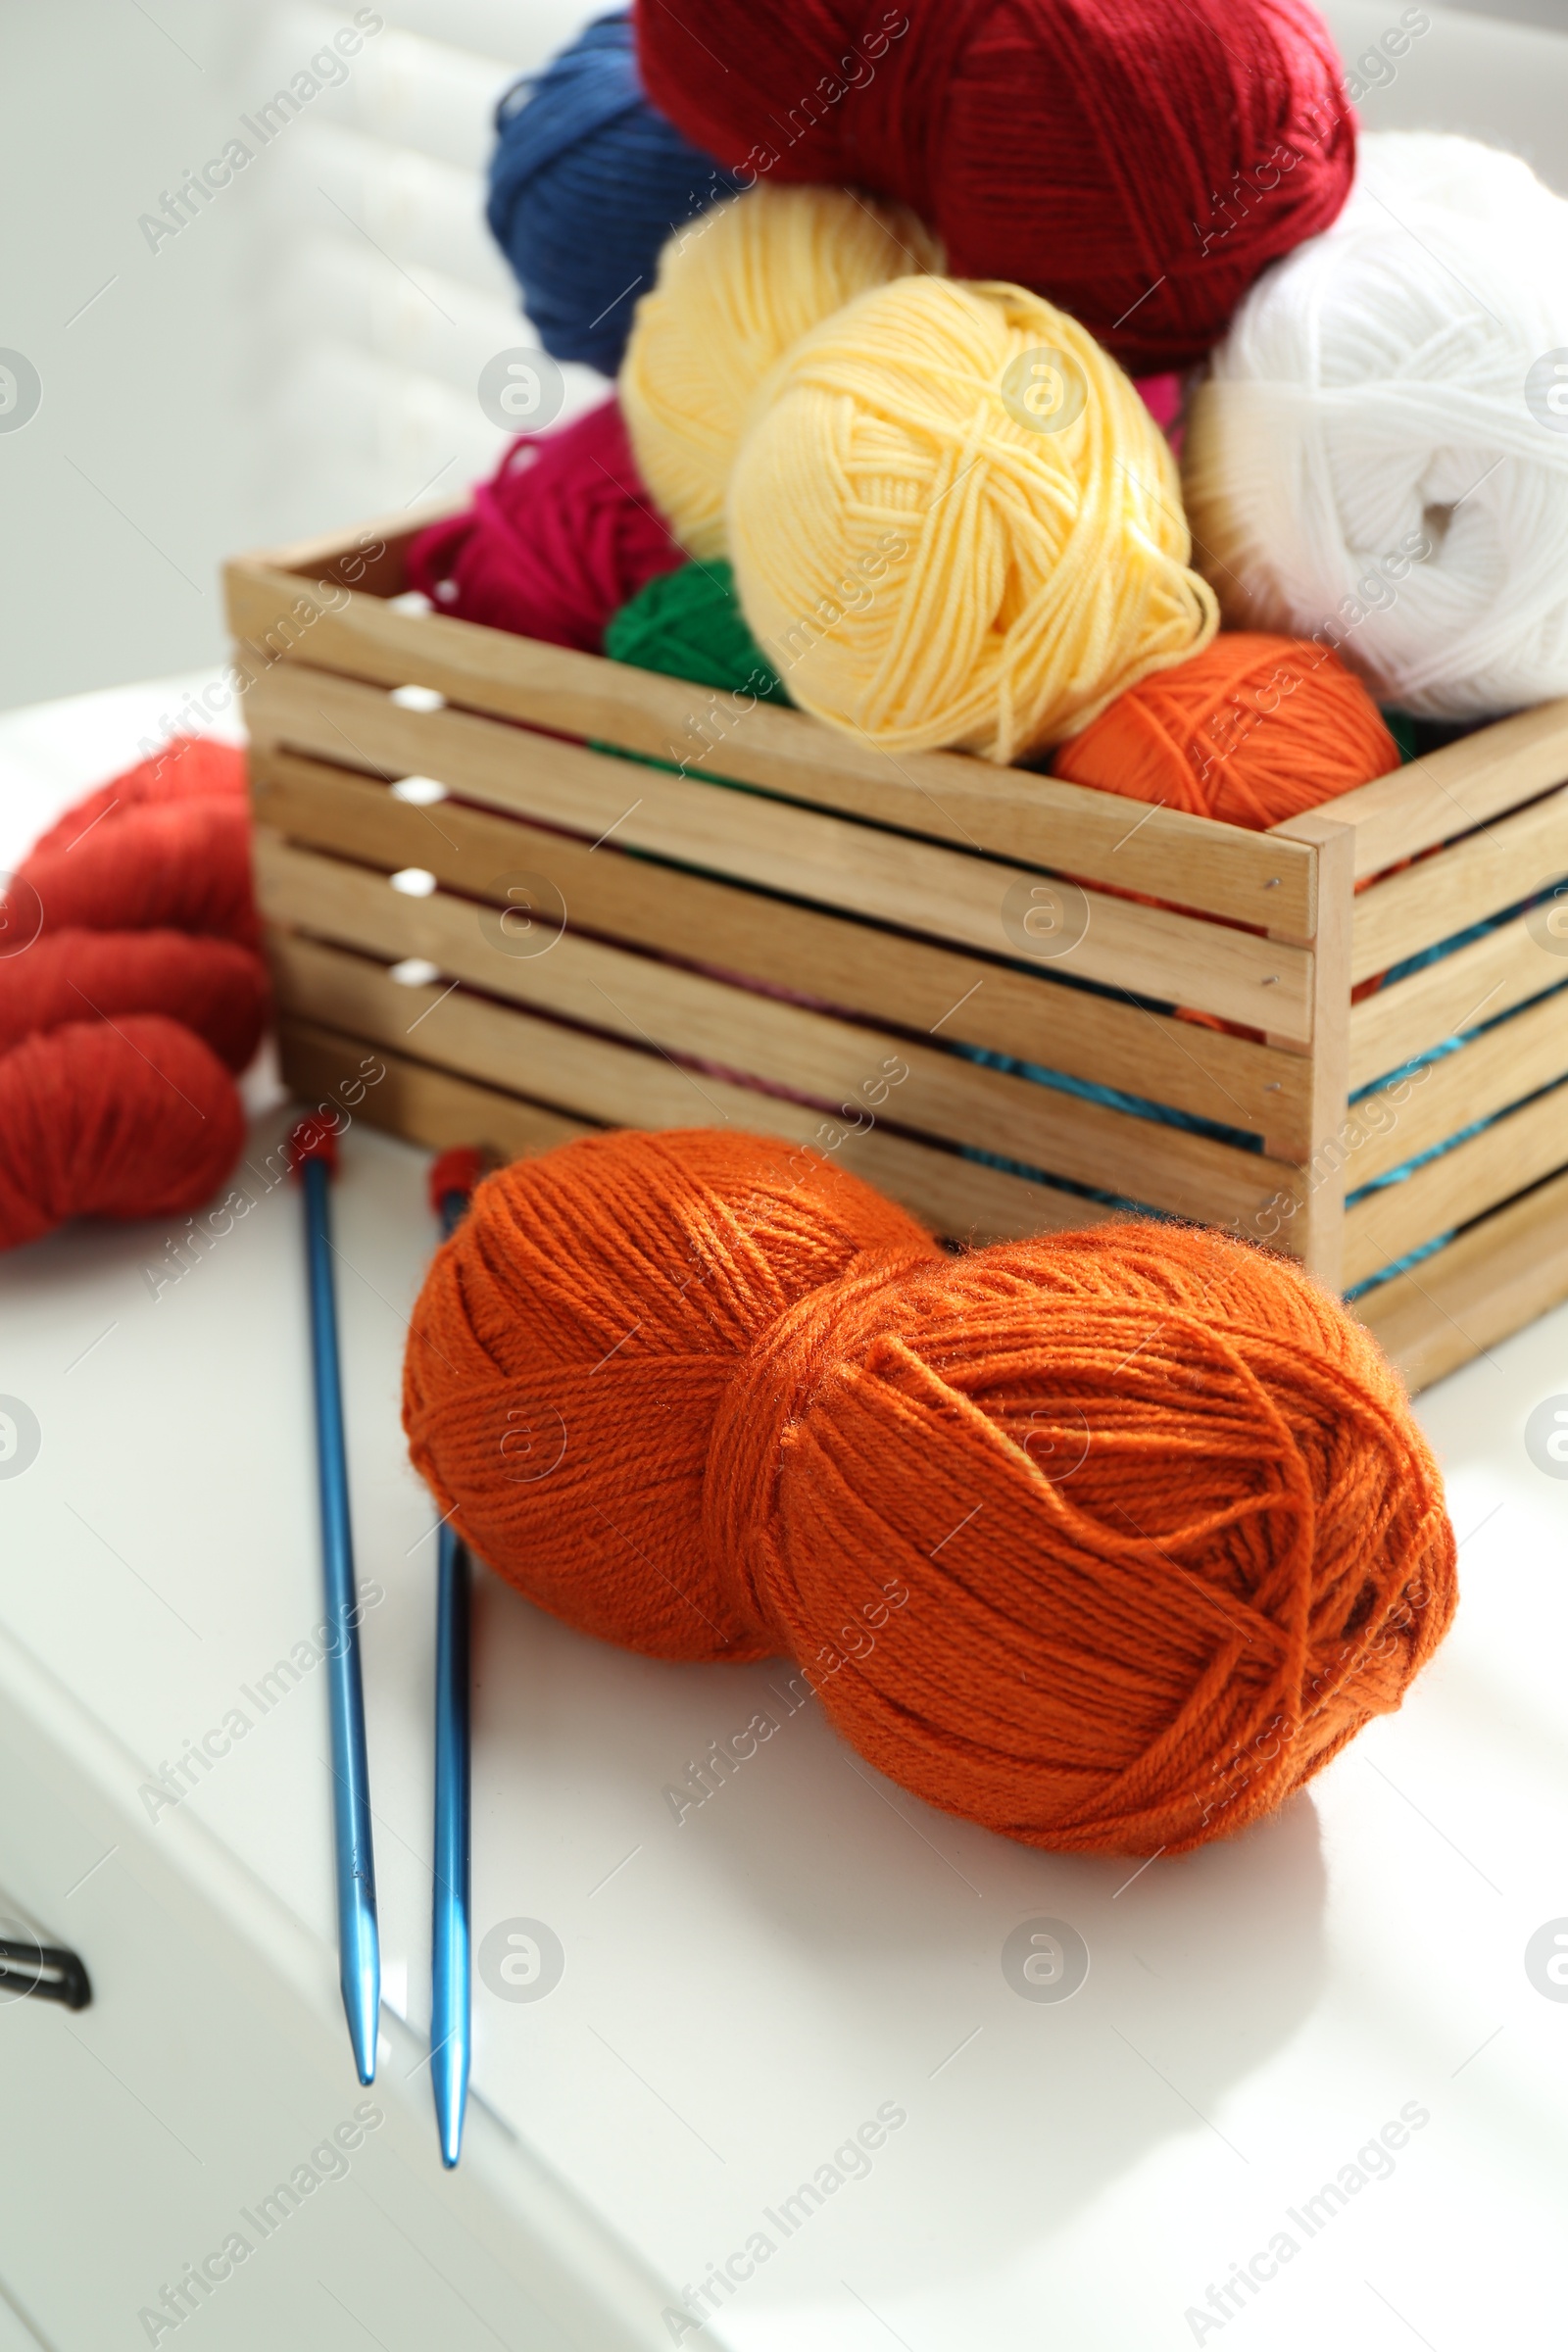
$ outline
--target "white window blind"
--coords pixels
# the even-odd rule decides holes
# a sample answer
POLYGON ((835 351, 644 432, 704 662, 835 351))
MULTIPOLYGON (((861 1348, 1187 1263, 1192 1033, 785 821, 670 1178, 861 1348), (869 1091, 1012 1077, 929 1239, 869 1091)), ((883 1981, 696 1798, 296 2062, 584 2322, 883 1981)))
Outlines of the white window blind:
MULTIPOLYGON (((258 178, 259 364, 272 379, 275 429, 263 437, 264 505, 285 530, 321 530, 431 497, 455 498, 492 468, 509 435, 484 416, 475 388, 482 368, 499 352, 538 341, 482 215, 495 102, 519 72, 539 69, 600 7, 537 0, 393 0, 337 85, 310 99, 275 136, 258 178)), ((270 10, 245 77, 258 109, 292 80, 353 17, 353 9, 288 5, 270 10)), ((566 416, 604 397, 605 383, 590 368, 566 368, 566 416)))

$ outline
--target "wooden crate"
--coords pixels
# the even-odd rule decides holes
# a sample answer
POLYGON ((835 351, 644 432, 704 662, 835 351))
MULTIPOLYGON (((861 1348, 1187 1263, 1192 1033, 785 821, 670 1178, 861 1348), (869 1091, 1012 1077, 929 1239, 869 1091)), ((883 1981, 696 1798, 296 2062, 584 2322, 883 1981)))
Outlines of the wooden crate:
POLYGON ((258 887, 279 1001, 284 1071, 304 1094, 328 1093, 372 1046, 388 1070, 361 1111, 424 1144, 482 1140, 513 1155, 602 1125, 734 1124, 826 1147, 949 1236, 983 1239, 1075 1226, 1144 1205, 1281 1247, 1352 1295, 1416 1387, 1450 1369, 1568 1295, 1568 951, 1537 910, 1496 920, 1568 868, 1568 701, 1504 720, 1263 835, 952 754, 887 756, 796 713, 437 615, 397 610, 406 544, 428 513, 232 564, 226 589, 253 750, 258 887), (1017 1058, 1206 1123, 1166 1125, 953 1051, 1017 1058), (1368 994, 1362 983, 1482 923, 1471 943, 1368 994), (1479 1024, 1496 1022, 1407 1078, 1365 1089, 1479 1024), (1494 1117, 1386 1189, 1362 1188, 1494 1117), (436 967, 429 986, 391 977, 411 957, 436 967), (448 797, 420 804, 396 788, 431 778, 448 797), (1386 1281, 1384 1270, 1440 1240, 1443 1246, 1386 1281), (416 870, 428 895, 388 885, 416 870))

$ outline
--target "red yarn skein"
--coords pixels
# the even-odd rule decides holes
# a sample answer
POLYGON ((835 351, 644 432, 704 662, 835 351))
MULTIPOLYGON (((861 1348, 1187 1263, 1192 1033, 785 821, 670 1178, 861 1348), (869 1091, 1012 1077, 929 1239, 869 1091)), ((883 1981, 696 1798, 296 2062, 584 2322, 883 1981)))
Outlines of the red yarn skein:
POLYGON ((410 544, 408 581, 447 614, 589 653, 601 653, 606 623, 648 580, 687 560, 657 514, 636 467, 617 401, 612 401, 550 433, 524 435, 512 445, 491 482, 478 488, 468 511, 431 525, 410 544))
POLYGON ((76 1022, 27 1040, 0 1058, 0 1250, 30 1242, 76 1215, 130 1219, 187 1213, 206 1200, 235 1162, 244 1141, 244 1113, 232 1079, 207 1044, 182 1025, 156 1014, 130 1014, 122 1022, 76 1022))
POLYGON ((1454 1604, 1454 1544, 1436 1469, 1397 1378, 1363 1326, 1297 1267, 1211 1232, 1130 1222, 947 1257, 912 1219, 853 1178, 787 1145, 733 1134, 611 1134, 573 1143, 489 1178, 428 1272, 406 1351, 404 1415, 414 1459, 461 1535, 519 1590, 571 1624, 662 1657, 799 1659, 840 1732, 878 1768, 932 1804, 1035 1845, 1118 1853, 1185 1850, 1257 1820, 1307 1780, 1374 1714, 1393 1709, 1445 1632, 1454 1604))
POLYGON ((26 952, 0 958, 0 1054, 31 1036, 96 1018, 120 1020, 127 1013, 157 1013, 181 1022, 200 1036, 231 1070, 243 1070, 255 1055, 267 1021, 270 992, 266 968, 258 955, 228 941, 160 930, 124 933, 67 929, 44 933, 26 952))
POLYGON ((692 141, 746 179, 848 181, 909 204, 944 239, 953 275, 1010 280, 1032 287, 1083 321, 1134 375, 1192 365, 1218 340, 1247 288, 1265 265, 1332 222, 1350 190, 1355 133, 1331 34, 1306 0, 909 0, 875 14, 857 0, 799 0, 741 11, 732 0, 683 0, 679 8, 637 0, 639 62, 649 97, 692 141))
POLYGON ((32 845, 31 856, 70 848, 80 841, 91 826, 137 807, 197 799, 244 800, 247 790, 247 765, 244 751, 211 737, 173 737, 164 750, 122 771, 71 806, 32 845))
POLYGON ((204 796, 137 805, 108 816, 67 845, 35 850, 18 869, 18 883, 36 894, 46 931, 69 927, 121 931, 162 929, 223 937, 253 949, 261 940, 251 879, 249 811, 244 800, 204 796))

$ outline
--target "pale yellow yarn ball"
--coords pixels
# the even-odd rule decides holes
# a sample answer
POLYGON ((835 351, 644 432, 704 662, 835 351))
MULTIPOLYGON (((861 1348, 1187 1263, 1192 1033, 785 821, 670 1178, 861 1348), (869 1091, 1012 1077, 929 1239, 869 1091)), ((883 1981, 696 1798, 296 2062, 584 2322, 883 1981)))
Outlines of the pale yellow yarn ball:
POLYGON ((752 629, 801 708, 889 751, 962 748, 1007 763, 1076 733, 1129 685, 1202 649, 1219 625, 1214 591, 1193 571, 1175 460, 1132 383, 1082 326, 1042 299, 1014 285, 910 276, 862 295, 808 335, 776 371, 731 474, 727 529, 741 601, 752 629))
POLYGON ((617 384, 622 410, 642 477, 677 540, 696 558, 713 558, 726 553, 723 508, 728 478, 751 409, 773 369, 798 339, 860 293, 907 273, 941 270, 942 247, 911 212, 826 186, 763 186, 710 210, 673 234, 662 249, 656 287, 640 302, 617 384))

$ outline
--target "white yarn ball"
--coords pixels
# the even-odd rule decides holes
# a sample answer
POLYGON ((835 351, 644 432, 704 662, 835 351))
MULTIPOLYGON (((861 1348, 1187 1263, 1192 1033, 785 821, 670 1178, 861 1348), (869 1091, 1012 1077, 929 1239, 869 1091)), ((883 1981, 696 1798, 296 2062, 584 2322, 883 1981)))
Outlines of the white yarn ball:
POLYGON ((1362 135, 1356 183, 1337 222, 1265 271, 1248 295, 1193 404, 1183 472, 1197 564, 1214 584, 1230 625, 1321 639, 1360 671, 1380 700, 1423 716, 1457 717, 1501 712, 1568 693, 1568 203, 1547 190, 1520 160, 1457 135, 1387 132, 1362 135))

